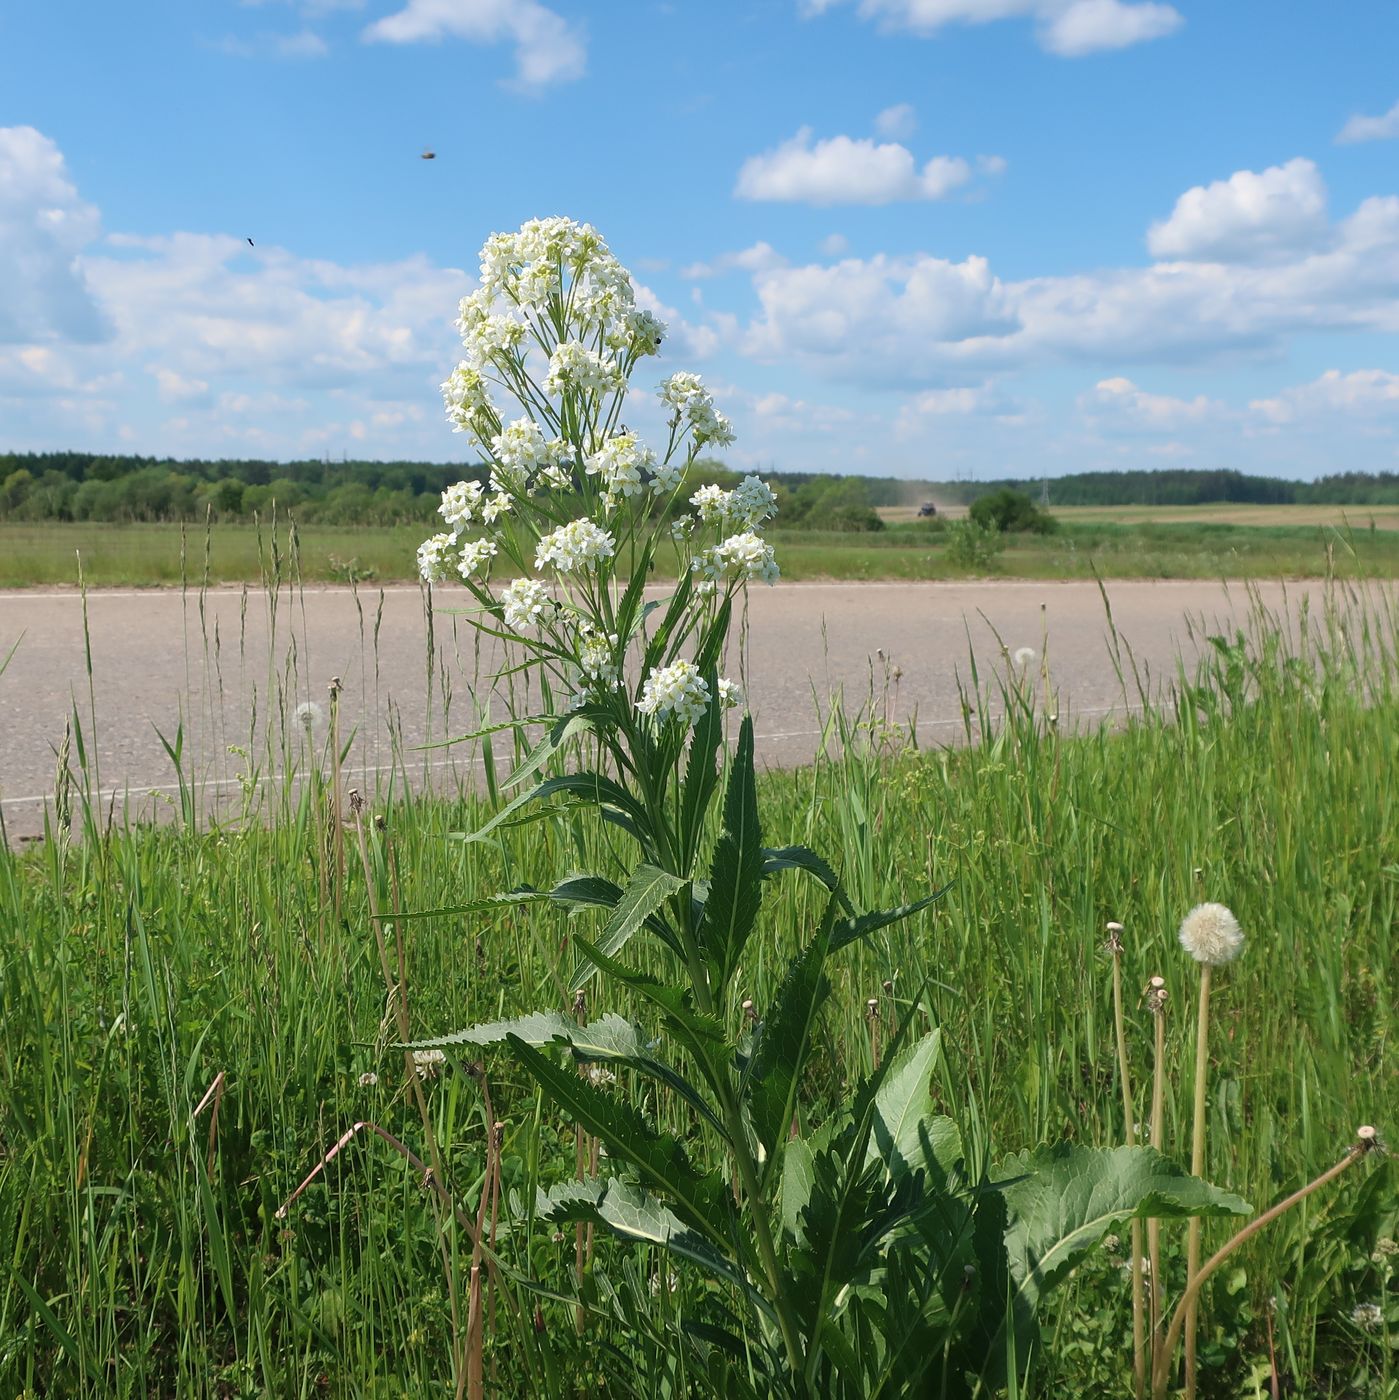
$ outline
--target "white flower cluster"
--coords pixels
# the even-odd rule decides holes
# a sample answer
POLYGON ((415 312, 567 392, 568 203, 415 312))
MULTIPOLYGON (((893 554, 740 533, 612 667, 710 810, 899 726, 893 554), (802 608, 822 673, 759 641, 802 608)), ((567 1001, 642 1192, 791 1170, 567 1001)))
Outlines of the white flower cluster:
POLYGON ((653 452, 632 432, 623 432, 608 439, 601 448, 586 459, 587 474, 599 477, 609 497, 638 495, 645 489, 649 481, 652 489, 659 492, 668 488, 661 483, 668 482, 672 488, 678 476, 678 468, 668 465, 666 471, 662 472, 653 452))
POLYGON ((724 447, 734 441, 734 433, 730 421, 715 408, 712 397, 703 384, 699 375, 689 372, 676 372, 664 380, 660 388, 660 399, 672 409, 671 420, 677 427, 683 422, 692 433, 696 445, 711 444, 724 447))
POLYGON ((460 481, 448 487, 443 493, 438 511, 447 525, 457 532, 474 522, 480 511, 484 494, 482 486, 476 481, 460 481))
POLYGON ((458 570, 463 578, 469 578, 481 570, 497 553, 497 545, 487 538, 466 542, 462 547, 461 554, 458 564, 458 570))
POLYGON ((617 661, 619 639, 616 633, 603 635, 585 624, 580 630, 577 647, 577 656, 579 672, 585 681, 598 688, 613 689, 620 683, 620 673, 617 661))
POLYGON ((748 475, 731 491, 712 484, 701 487, 690 497, 690 503, 695 509, 696 518, 700 524, 755 530, 777 513, 776 498, 770 487, 755 475, 748 475))
POLYGON ((464 360, 458 364, 449 377, 441 386, 447 418, 454 431, 464 433, 475 441, 484 441, 496 416, 490 399, 487 384, 478 367, 464 360))
POLYGON ((691 568, 700 580, 702 589, 712 591, 719 581, 760 581, 770 585, 776 582, 780 575, 773 548, 755 532, 748 531, 730 537, 713 547, 703 551, 692 561, 691 568))
POLYGON ((602 395, 620 390, 624 382, 623 371, 615 361, 605 359, 597 352, 578 341, 565 341, 555 346, 551 353, 544 388, 548 394, 559 396, 571 391, 582 394, 602 395))
POLYGON ((637 710, 661 722, 674 718, 687 728, 691 727, 702 717, 710 702, 709 687, 694 664, 686 660, 680 660, 669 666, 653 669, 644 682, 642 697, 637 703, 637 710))
POLYGON ((426 582, 433 583, 440 582, 446 577, 452 551, 458 539, 456 533, 446 532, 431 537, 420 545, 417 551, 418 570, 421 578, 426 582))
POLYGON ((556 489, 567 489, 571 484, 572 449, 561 438, 548 439, 532 417, 522 416, 504 427, 490 442, 490 450, 495 460, 492 470, 492 485, 497 494, 521 496, 534 492, 541 485, 556 489))
POLYGON ((577 573, 613 555, 616 547, 615 537, 589 519, 576 519, 541 538, 536 549, 535 566, 538 571, 551 566, 561 573, 577 573))
POLYGON ((735 682, 727 678, 718 678, 718 693, 721 707, 725 709, 732 709, 741 707, 745 700, 744 694, 740 686, 735 682))
POLYGON ((552 621, 559 607, 541 581, 525 578, 517 578, 509 583, 501 593, 502 618, 506 625, 517 632, 539 628, 552 621))

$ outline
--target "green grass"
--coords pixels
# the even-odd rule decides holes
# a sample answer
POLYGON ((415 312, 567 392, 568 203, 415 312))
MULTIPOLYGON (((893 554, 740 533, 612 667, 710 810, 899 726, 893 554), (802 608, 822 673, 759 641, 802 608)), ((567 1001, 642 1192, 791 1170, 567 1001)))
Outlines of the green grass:
MULTIPOLYGON (((1249 935, 1244 956, 1217 979, 1208 1177, 1264 1207, 1337 1159, 1361 1121, 1392 1125, 1399 875, 1399 680, 1394 617, 1349 605, 1300 650, 1285 623, 1259 616, 1248 639, 1228 639, 1171 708, 1070 739, 1044 719, 1037 686, 982 675, 961 748, 921 750, 882 720, 882 697, 831 721, 832 751, 808 769, 766 776, 759 801, 769 840, 806 843, 834 857, 859 904, 885 906, 951 881, 940 906, 841 958, 809 1097, 814 1120, 871 1064, 867 999, 878 998, 882 1027, 911 1016, 943 1027, 942 1107, 999 1153, 1049 1140, 1121 1141, 1103 923, 1126 923, 1128 990, 1160 971, 1170 987, 1167 1151, 1188 1159, 1193 968, 1174 942, 1180 916, 1203 897, 1231 903, 1249 935)), ((116 823, 104 839, 56 838, 19 856, 0 846, 0 1394, 97 1397, 414 1396, 450 1393, 449 1312, 430 1205, 415 1174, 378 1141, 356 1142, 281 1222, 275 1210, 346 1127, 367 1117, 416 1146, 422 1133, 406 1096, 356 864, 339 873, 327 835, 325 767, 288 739, 266 766, 302 765, 300 782, 252 792, 240 817, 208 829, 194 792, 168 827, 116 823), (226 1076, 216 1127, 192 1111, 220 1072, 226 1076)), ((1307 1395, 1395 1394, 1389 1352, 1348 1322, 1353 1305, 1387 1296, 1371 1251, 1396 1229, 1393 1174, 1379 1163, 1261 1236, 1212 1290, 1204 1314, 1205 1397, 1249 1395, 1272 1346, 1286 1375, 1307 1395)), ((572 924, 533 910, 406 920, 412 1028, 424 1035, 562 1001, 572 924)), ((481 797, 414 797, 401 787, 380 807, 407 909, 429 910, 607 863, 613 837, 592 822, 561 815, 520 829, 501 846, 464 846, 445 838, 481 820, 481 797)), ((625 1394, 621 1327, 598 1317, 580 1340, 565 1302, 515 1290, 519 1313, 500 1300, 489 1353, 502 1394, 625 1394)), ((1100 1259, 1057 1298, 1030 1395, 1125 1394, 1130 1361, 1128 1293, 1111 1258, 1100 1259)), ((506 1059, 487 1064, 515 1198, 573 1174, 573 1131, 548 1115, 506 1059)), ((774 883, 743 991, 761 1009, 818 912, 808 887, 774 883)), ((480 1094, 473 1080, 448 1074, 428 1085, 454 1188, 473 1203, 483 1166, 480 1094)), ((506 1265, 568 1295, 573 1246, 539 1231, 504 1237, 506 1265)), ((694 1284, 658 1292, 647 1324, 664 1340, 694 1284)), ((1148 1016, 1132 1013, 1133 1082, 1147 1085, 1148 1016)), ((599 1275, 651 1267, 637 1251, 601 1245, 599 1275)), ((660 1342, 632 1355, 642 1377, 658 1361, 660 1342)), ((1168 1233, 1172 1287, 1181 1285, 1180 1241, 1168 1233)), ((72 803, 83 816, 81 748, 72 803)))
MULTIPOLYGON (((410 580, 415 548, 429 530, 420 524, 395 527, 299 526, 293 541, 286 530, 220 523, 211 530, 173 525, 29 524, 0 523, 0 588, 76 584, 79 555, 86 580, 93 586, 142 586, 258 581, 270 571, 275 545, 307 581, 410 580)), ((1331 572, 1399 576, 1399 531, 1362 528, 1353 531, 1326 525, 1242 525, 1213 522, 1122 524, 1071 520, 1055 536, 1013 536, 992 572, 1001 576, 1035 578, 1148 577, 1183 578, 1322 577, 1331 572)), ((772 530, 785 577, 793 579, 941 579, 971 576, 948 561, 943 527, 906 523, 868 535, 772 530)))

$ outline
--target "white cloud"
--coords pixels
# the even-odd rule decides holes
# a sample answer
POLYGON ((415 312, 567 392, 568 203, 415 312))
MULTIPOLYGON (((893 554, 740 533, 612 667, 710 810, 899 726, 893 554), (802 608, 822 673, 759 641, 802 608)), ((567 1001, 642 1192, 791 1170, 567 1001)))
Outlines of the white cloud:
MULTIPOLYGON (((893 0, 858 0, 858 15, 876 21, 882 28, 906 30, 928 37, 953 24, 976 25, 1012 18, 1027 18, 1036 21, 1036 34, 1042 47, 1061 56, 1076 57, 1105 50, 1119 49, 1168 35, 1180 27, 1184 19, 1172 5, 1146 0, 893 0)), ((802 7, 806 14, 822 14, 846 0, 804 0, 802 7)))
POLYGON ((846 236, 837 232, 828 235, 822 239, 818 249, 827 256, 838 257, 849 251, 850 244, 846 236))
POLYGON ((404 8, 373 23, 363 32, 365 40, 397 43, 436 42, 450 36, 482 45, 510 41, 515 47, 518 86, 535 91, 552 83, 579 79, 585 71, 586 53, 582 32, 536 0, 408 0, 404 8))
POLYGON ((1399 416, 1399 374, 1379 369, 1356 370, 1346 374, 1332 368, 1310 383, 1286 389, 1274 397, 1251 400, 1249 408, 1271 424, 1291 424, 1301 420, 1334 416, 1349 418, 1358 415, 1372 417, 1399 416))
POLYGON ((917 125, 915 110, 911 104, 901 103, 889 107, 881 111, 875 118, 874 126, 877 134, 892 140, 906 141, 913 136, 917 125))
POLYGON ((1092 393, 1081 397, 1080 407, 1086 419, 1095 427, 1140 429, 1150 431, 1175 431, 1185 426, 1200 424, 1223 416, 1227 410, 1223 404, 1202 394, 1190 400, 1144 391, 1127 378, 1113 377, 1098 381, 1092 393))
POLYGON ((329 51, 328 45, 320 35, 310 30, 304 30, 291 34, 262 33, 252 38, 227 36, 216 45, 220 51, 233 57, 254 58, 302 59, 324 57, 329 51))
POLYGON ((1385 113, 1378 116, 1352 115, 1337 135, 1336 141, 1343 144, 1390 139, 1399 139, 1399 101, 1385 113))
POLYGON ((1217 262, 1251 262, 1318 247, 1328 232, 1326 187, 1316 166, 1311 160, 1298 158, 1260 172, 1242 170, 1223 180, 1190 189, 1179 197, 1170 218, 1152 225, 1147 236, 1148 250, 1157 258, 1217 262))
POLYGON ((972 167, 961 157, 935 156, 920 167, 904 145, 842 135, 814 142, 812 129, 804 126, 789 140, 770 151, 749 158, 740 169, 734 193, 737 197, 757 201, 799 202, 822 206, 841 204, 883 205, 899 201, 943 199, 972 179, 972 167))
POLYGON ((787 265, 787 261, 767 242, 761 241, 745 249, 721 254, 707 262, 696 262, 679 269, 680 276, 691 280, 707 278, 732 270, 740 270, 756 273, 787 265))
POLYGON ((99 219, 96 209, 82 201, 68 174, 63 156, 56 144, 31 126, 0 127, 0 345, 53 340, 91 342, 103 339, 108 330, 77 259, 78 252, 98 234, 99 219))

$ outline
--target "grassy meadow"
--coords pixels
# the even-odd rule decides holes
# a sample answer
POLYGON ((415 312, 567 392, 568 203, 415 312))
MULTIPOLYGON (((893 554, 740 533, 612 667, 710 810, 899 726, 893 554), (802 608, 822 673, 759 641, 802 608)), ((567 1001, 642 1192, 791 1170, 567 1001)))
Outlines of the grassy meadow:
MULTIPOLYGON (((441 910, 518 885, 615 865, 615 832, 560 810, 489 845, 449 839, 483 820, 489 794, 392 792, 365 816, 367 862, 333 819, 334 756, 287 725, 267 766, 299 770, 284 788, 252 792, 240 817, 210 822, 192 788, 164 827, 84 822, 84 747, 75 743, 48 841, 19 854, 0 841, 0 1394, 31 1397, 416 1397, 451 1393, 452 1300, 443 1279, 468 1267, 462 1238, 440 1239, 421 1174, 366 1129, 280 1219, 277 1210, 344 1132, 367 1121, 422 1151, 370 923, 370 888, 391 912, 441 910)), ((1202 898, 1230 903, 1248 934, 1244 955, 1216 978, 1207 1176, 1263 1209, 1338 1159, 1362 1122, 1393 1130, 1399 864, 1399 622, 1379 590, 1362 599, 1338 584, 1332 614, 1306 623, 1259 614, 1164 704, 1121 726, 1063 737, 1046 717, 1048 678, 981 675, 961 744, 932 750, 884 719, 883 696, 829 718, 830 748, 813 766, 763 778, 758 806, 767 840, 804 843, 833 857, 860 908, 883 907, 950 884, 934 909, 841 954, 808 1100, 814 1117, 843 1100, 898 1023, 943 1028, 936 1095, 971 1143, 995 1156, 1046 1141, 1123 1141, 1104 923, 1123 921, 1133 1083, 1149 1084, 1151 1022, 1136 994, 1158 972, 1168 983, 1166 1152, 1188 1160, 1195 968, 1175 942, 1180 917, 1202 898)), ((1396 1176, 1372 1160, 1250 1242, 1211 1286, 1202 1316, 1202 1397, 1399 1395, 1396 1176), (1352 1313, 1378 1303, 1378 1329, 1352 1313)), ((574 1309, 575 1236, 503 1226, 485 1348, 493 1394, 588 1396, 666 1394, 666 1342, 703 1284, 661 1271, 647 1249, 598 1240, 579 1312, 574 1309), (619 1312, 635 1296, 651 1299, 644 1317, 619 1312)), ((406 966, 407 1014, 417 1037, 566 1001, 570 932, 594 927, 536 907, 392 920, 406 966)), ((576 1172, 576 1139, 505 1056, 487 1056, 482 1078, 445 1068, 423 1083, 454 1193, 475 1214, 489 1120, 501 1122, 506 1211, 576 1172)), ((1019 1399, 1130 1393, 1130 1304, 1120 1245, 1092 1257, 1057 1297, 1019 1399)), ((743 981, 759 1009, 820 912, 809 884, 772 883, 743 981)), ((1166 1231, 1167 1293, 1183 1278, 1184 1229, 1166 1231)), ((616 1090, 653 1112, 643 1081, 622 1075, 616 1090)), ((129 542, 109 567, 135 569, 142 552, 129 542)), ((1207 1224, 1206 1252, 1227 1233, 1207 1224)))
MULTIPOLYGON (((1399 511, 1385 507, 1337 508, 1274 506, 1237 508, 1079 508, 1056 512, 1061 528, 1055 535, 1009 535, 1003 552, 991 565, 961 565, 949 556, 946 524, 909 520, 913 510, 887 511, 889 527, 876 534, 773 529, 770 533, 781 557, 784 576, 794 579, 936 579, 993 576, 1054 579, 1102 577, 1212 578, 1323 577, 1333 574, 1399 576, 1399 511)), ((0 523, 0 587, 65 586, 78 582, 78 558, 90 586, 171 586, 185 582, 234 583, 259 580, 273 571, 273 549, 294 553, 299 576, 310 582, 389 581, 413 578, 414 551, 427 531, 420 523, 393 527, 300 525, 289 543, 284 520, 276 529, 224 522, 210 528, 169 524, 0 523)))

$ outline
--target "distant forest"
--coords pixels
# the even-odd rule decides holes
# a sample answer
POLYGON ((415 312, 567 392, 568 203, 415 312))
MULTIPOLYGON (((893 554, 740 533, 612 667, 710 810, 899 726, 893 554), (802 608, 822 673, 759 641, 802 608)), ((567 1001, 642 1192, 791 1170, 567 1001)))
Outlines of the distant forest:
MULTIPOLYGON (((305 522, 344 525, 425 522, 433 518, 443 487, 464 477, 484 478, 486 469, 472 465, 360 461, 179 460, 69 452, 0 455, 0 520, 139 522, 184 521, 248 521, 276 510, 305 522)), ((1399 503, 1399 473, 1342 473, 1307 483, 1227 471, 1169 470, 1080 473, 1048 480, 1049 505, 1192 505, 1222 502, 1366 505, 1399 503)), ((783 526, 839 530, 881 529, 875 508, 931 500, 941 505, 966 503, 1007 485, 1039 499, 1046 488, 1041 480, 1009 478, 982 482, 936 482, 856 475, 766 471, 761 474, 776 485, 783 526)), ((701 479, 725 482, 736 478, 717 461, 696 464, 701 479)))

